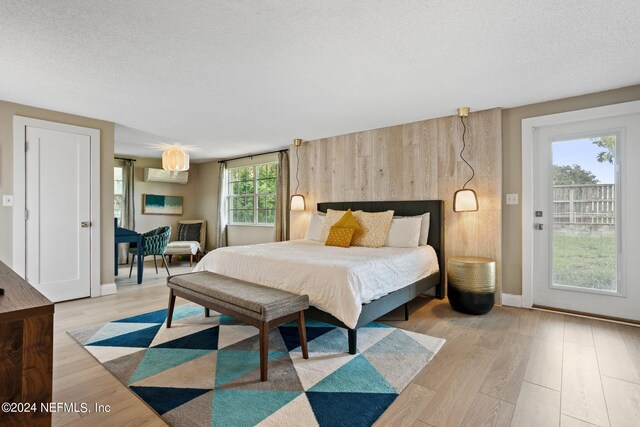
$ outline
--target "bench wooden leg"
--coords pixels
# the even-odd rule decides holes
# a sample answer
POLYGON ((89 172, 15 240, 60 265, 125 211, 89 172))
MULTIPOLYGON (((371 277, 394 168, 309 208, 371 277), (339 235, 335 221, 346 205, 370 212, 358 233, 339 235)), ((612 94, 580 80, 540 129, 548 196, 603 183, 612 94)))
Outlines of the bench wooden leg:
POLYGON ((304 311, 299 311, 298 326, 299 337, 301 345, 304 360, 309 358, 308 353, 307 341, 306 334, 306 329, 304 315, 304 311))
POLYGON ((172 288, 170 288, 167 319, 167 328, 170 328, 171 326, 172 319, 174 308, 176 297, 174 293, 172 288))
POLYGON ((408 321, 409 319, 409 308, 408 303, 405 303, 404 305, 404 309, 405 319, 403 320, 408 321))
POLYGON ((205 317, 210 317, 210 309, 205 307, 204 310, 205 317))
POLYGON ((260 333, 260 378, 262 382, 267 381, 268 359, 269 337, 269 328, 267 322, 261 322, 259 329, 260 333))
POLYGON ((193 256, 191 253, 190 257, 190 261, 189 259, 190 265, 191 267, 193 263, 193 256))

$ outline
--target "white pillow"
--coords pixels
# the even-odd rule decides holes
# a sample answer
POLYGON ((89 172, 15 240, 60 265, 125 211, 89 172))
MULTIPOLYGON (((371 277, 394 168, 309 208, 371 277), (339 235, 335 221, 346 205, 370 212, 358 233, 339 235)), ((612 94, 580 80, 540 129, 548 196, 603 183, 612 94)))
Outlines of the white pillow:
POLYGON ((413 218, 422 218, 420 233, 419 241, 418 246, 426 246, 428 240, 430 225, 430 213, 428 212, 421 215, 409 217, 395 216, 394 215, 394 219, 413 218))
POLYGON ((325 220, 325 215, 313 214, 310 221, 305 237, 306 240, 310 240, 321 241, 321 233, 325 220))
POLYGON ((428 238, 429 234, 430 224, 430 213, 428 212, 424 214, 416 217, 416 218, 421 217, 422 219, 421 227, 420 229, 419 246, 423 246, 427 245, 428 238))
POLYGON ((422 216, 416 217, 409 217, 392 219, 384 246, 389 247, 398 247, 403 248, 418 247, 421 229, 421 225, 423 220, 422 216))

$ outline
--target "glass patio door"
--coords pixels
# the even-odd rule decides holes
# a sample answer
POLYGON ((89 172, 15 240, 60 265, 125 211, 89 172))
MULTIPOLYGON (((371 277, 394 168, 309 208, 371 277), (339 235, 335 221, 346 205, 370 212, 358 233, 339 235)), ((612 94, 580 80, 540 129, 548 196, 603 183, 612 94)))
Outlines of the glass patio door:
POLYGON ((625 319, 640 320, 640 281, 627 279, 634 277, 633 255, 638 255, 638 239, 640 232, 632 207, 640 194, 640 175, 634 167, 624 167, 640 158, 639 139, 640 115, 632 115, 536 128, 534 139, 534 202, 534 222, 533 226, 534 264, 533 302, 535 306, 548 307, 625 319))

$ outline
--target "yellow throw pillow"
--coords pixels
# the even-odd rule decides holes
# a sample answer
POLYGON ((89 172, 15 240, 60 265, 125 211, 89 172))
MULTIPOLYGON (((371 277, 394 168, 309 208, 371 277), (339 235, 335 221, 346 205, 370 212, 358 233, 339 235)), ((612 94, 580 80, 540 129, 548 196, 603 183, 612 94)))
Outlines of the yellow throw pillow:
POLYGON ((374 247, 375 248, 384 246, 387 237, 388 231, 394 213, 393 209, 388 211, 376 213, 357 211, 354 214, 355 218, 363 228, 363 233, 354 237, 351 243, 352 246, 374 247))
POLYGON ((325 243, 326 246, 349 247, 354 233, 354 228, 342 228, 333 226, 335 227, 330 227, 330 231, 327 239, 325 243))
POLYGON ((338 221, 333 224, 333 227, 342 228, 350 228, 354 229, 353 237, 361 234, 364 231, 362 227, 356 219, 349 208, 338 221))

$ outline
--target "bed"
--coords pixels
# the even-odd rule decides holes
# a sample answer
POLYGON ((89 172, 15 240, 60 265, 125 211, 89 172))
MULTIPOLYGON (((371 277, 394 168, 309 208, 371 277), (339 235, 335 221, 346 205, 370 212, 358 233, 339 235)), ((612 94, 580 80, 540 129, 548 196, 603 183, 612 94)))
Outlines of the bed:
POLYGON ((433 287, 437 297, 443 298, 443 285, 440 278, 444 276, 444 252, 443 201, 429 201, 347 202, 320 203, 316 206, 321 213, 328 209, 343 210, 349 209, 375 212, 394 210, 395 216, 414 216, 430 212, 430 227, 427 245, 416 248, 367 248, 361 247, 339 248, 325 246, 320 242, 301 240, 245 246, 225 247, 211 252, 200 261, 194 271, 211 271, 228 276, 300 294, 308 294, 312 305, 305 314, 309 318, 346 328, 348 332, 349 352, 355 355, 357 346, 357 329, 404 304, 407 316, 406 303, 433 287))

